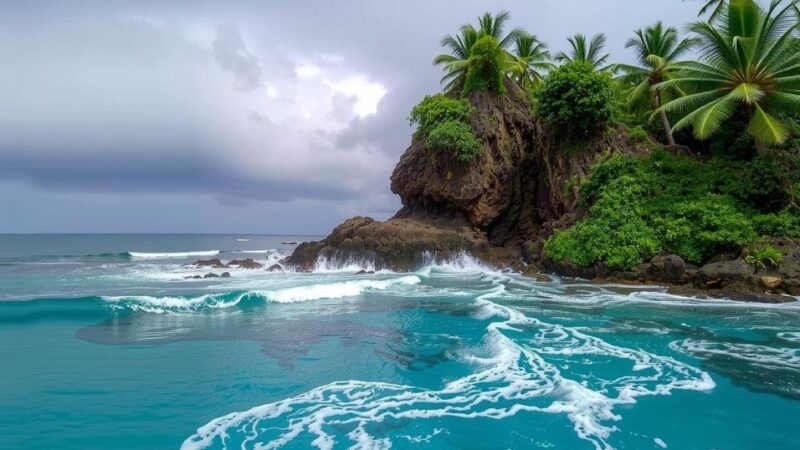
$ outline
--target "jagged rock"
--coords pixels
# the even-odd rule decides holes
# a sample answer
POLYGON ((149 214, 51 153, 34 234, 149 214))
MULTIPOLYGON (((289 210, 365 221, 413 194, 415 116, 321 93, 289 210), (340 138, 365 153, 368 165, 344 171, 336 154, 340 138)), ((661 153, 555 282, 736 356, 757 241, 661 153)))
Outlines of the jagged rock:
POLYGON ((272 272, 281 272, 283 271, 283 267, 279 264, 274 264, 268 268, 267 271, 272 272))
POLYGON ((485 235, 477 232, 463 222, 439 221, 428 219, 392 219, 381 223, 369 218, 357 217, 340 224, 325 240, 300 244, 295 251, 285 262, 302 270, 312 269, 320 258, 326 259, 337 265, 367 263, 378 270, 413 271, 424 265, 437 261, 445 261, 458 257, 464 252, 487 261, 502 261, 510 263, 512 256, 502 251, 492 251, 485 235))
POLYGON ((761 276, 759 279, 759 283, 764 287, 768 289, 774 289, 779 287, 783 283, 783 279, 779 277, 771 276, 761 276))
POLYGON ((220 278, 230 278, 231 276, 232 275, 228 272, 224 272, 220 274, 220 278))
POLYGON ((652 258, 650 263, 644 266, 644 274, 646 279, 655 281, 679 282, 683 281, 686 274, 686 265, 683 259, 677 255, 672 254, 670 255, 658 255, 652 258))
POLYGON ((218 258, 213 258, 215 259, 199 260, 195 261, 192 265, 200 267, 222 268, 226 267, 224 263, 218 258))
POLYGON ((697 277, 697 281, 706 287, 713 288, 724 287, 728 285, 736 283, 743 284, 751 284, 754 272, 754 268, 740 259, 730 261, 724 261, 707 264, 701 267, 697 277))
POLYGON ((250 258, 242 260, 233 260, 228 263, 226 267, 236 267, 246 269, 259 269, 264 267, 264 265, 257 262, 250 258))

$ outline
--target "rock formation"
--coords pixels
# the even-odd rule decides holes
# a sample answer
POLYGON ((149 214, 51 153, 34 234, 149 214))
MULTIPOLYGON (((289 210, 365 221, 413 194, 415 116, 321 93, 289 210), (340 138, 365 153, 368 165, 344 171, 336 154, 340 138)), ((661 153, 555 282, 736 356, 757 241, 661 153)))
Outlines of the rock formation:
POLYGON ((557 134, 533 118, 529 96, 514 81, 506 79, 506 94, 501 96, 490 92, 473 92, 468 99, 475 111, 471 119, 472 131, 483 145, 483 152, 477 160, 467 164, 460 162, 447 153, 431 150, 417 135, 401 158, 390 178, 392 191, 401 197, 403 208, 391 219, 381 223, 368 218, 350 219, 338 227, 324 241, 300 244, 286 262, 304 270, 311 269, 321 257, 337 263, 368 262, 377 269, 412 270, 426 263, 451 259, 465 252, 489 264, 506 267, 520 262, 526 241, 529 245, 548 237, 553 228, 574 222, 581 212, 576 212, 578 180, 586 177, 595 163, 605 155, 613 153, 639 153, 647 151, 647 146, 632 144, 623 131, 614 130, 577 146, 560 140, 557 134))

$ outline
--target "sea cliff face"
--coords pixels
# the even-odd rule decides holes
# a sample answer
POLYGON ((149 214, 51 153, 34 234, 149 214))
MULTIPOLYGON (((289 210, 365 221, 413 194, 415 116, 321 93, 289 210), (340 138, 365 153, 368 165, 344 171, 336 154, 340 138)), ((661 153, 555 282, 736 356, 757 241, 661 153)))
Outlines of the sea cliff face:
POLYGON ((342 265, 360 260, 377 269, 409 270, 431 260, 446 261, 466 252, 488 264, 504 267, 520 265, 525 243, 541 242, 557 227, 568 225, 582 214, 577 206, 578 180, 586 177, 595 163, 602 157, 615 153, 640 153, 649 151, 645 145, 631 143, 623 131, 611 131, 602 136, 576 146, 558 139, 557 134, 532 117, 529 97, 514 81, 506 80, 506 94, 501 96, 485 91, 474 92, 467 98, 475 111, 471 118, 471 128, 483 147, 480 157, 469 163, 458 161, 446 152, 431 150, 419 136, 415 136, 410 146, 401 157, 391 177, 391 190, 400 196, 403 206, 391 220, 380 222, 365 218, 350 219, 338 227, 323 241, 302 244, 286 262, 302 269, 309 269, 322 259, 342 265))

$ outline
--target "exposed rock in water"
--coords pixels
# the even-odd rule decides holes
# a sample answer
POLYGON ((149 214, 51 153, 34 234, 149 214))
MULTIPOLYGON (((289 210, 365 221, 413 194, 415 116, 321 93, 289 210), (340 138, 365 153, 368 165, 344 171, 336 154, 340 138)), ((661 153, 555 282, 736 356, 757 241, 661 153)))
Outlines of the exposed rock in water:
POLYGON ((279 264, 274 264, 267 268, 267 271, 272 272, 281 272, 284 270, 282 266, 279 264))
POLYGON ((218 258, 213 259, 199 260, 195 261, 192 265, 199 267, 226 268, 225 264, 218 258))
POLYGON ((224 272, 220 274, 220 278, 230 278, 231 276, 229 272, 224 272))
POLYGON ((246 269, 259 269, 264 267, 264 265, 255 261, 250 258, 242 260, 233 260, 227 263, 226 267, 236 267, 246 269))
MULTIPOLYGON (((395 219, 384 222, 375 221, 371 218, 357 217, 346 221, 335 229, 326 239, 317 242, 301 244, 286 261, 302 270, 312 270, 320 259, 325 260, 332 265, 344 266, 353 265, 368 266, 377 270, 386 269, 401 271, 410 271, 434 262, 451 261, 458 258, 465 252, 486 260, 493 260, 493 252, 485 235, 471 228, 468 223, 457 221, 435 220, 431 218, 395 219)), ((498 252, 501 259, 503 252, 498 252)))
POLYGON ((616 153, 643 153, 649 151, 645 145, 632 144, 623 131, 612 131, 578 146, 560 141, 553 132, 532 117, 529 96, 514 81, 506 79, 506 95, 475 91, 467 98, 475 109, 471 122, 473 132, 483 145, 482 155, 470 163, 462 163, 447 152, 438 152, 428 148, 423 140, 416 136, 391 175, 391 189, 401 197, 403 207, 393 218, 383 223, 366 218, 350 219, 338 227, 323 241, 301 244, 285 262, 304 270, 312 269, 319 259, 343 265, 366 262, 376 269, 413 270, 434 260, 445 261, 466 253, 491 265, 509 267, 521 259, 524 243, 542 241, 565 222, 574 222, 583 213, 576 209, 579 180, 587 177, 592 166, 604 156, 616 153))

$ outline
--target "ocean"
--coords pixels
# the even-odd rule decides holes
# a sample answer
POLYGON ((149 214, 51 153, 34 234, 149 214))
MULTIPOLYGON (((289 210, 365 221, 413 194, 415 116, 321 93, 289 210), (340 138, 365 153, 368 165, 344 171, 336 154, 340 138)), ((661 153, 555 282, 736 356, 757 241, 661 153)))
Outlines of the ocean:
POLYGON ((333 267, 322 260, 313 273, 187 267, 198 258, 253 258, 269 267, 309 236, 219 235, 0 235, 0 449, 303 449, 307 448, 560 449, 800 449, 800 303, 769 305, 691 299, 668 295, 663 288, 592 284, 579 280, 557 279, 545 283, 484 267, 465 255, 445 265, 425 267, 412 273, 355 274, 361 266, 333 267), (231 278, 186 278, 227 271, 231 278))

